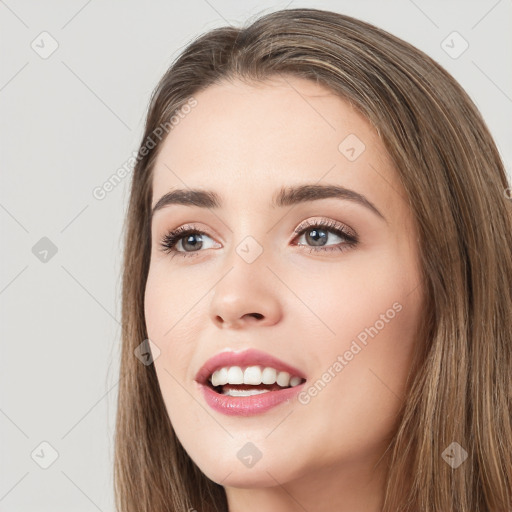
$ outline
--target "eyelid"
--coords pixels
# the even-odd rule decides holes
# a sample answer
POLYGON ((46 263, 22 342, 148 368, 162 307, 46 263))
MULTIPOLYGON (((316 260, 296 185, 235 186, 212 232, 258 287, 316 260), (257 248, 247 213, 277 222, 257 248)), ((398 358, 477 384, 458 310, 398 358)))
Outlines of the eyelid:
MULTIPOLYGON (((341 250, 358 245, 359 241, 359 237, 355 231, 346 225, 338 221, 328 218, 311 218, 302 222, 298 227, 294 229, 294 235, 293 240, 307 232, 309 227, 316 227, 328 231, 333 232, 338 236, 345 239, 344 243, 331 246, 308 246, 305 244, 298 244, 297 247, 308 250, 313 253, 322 253, 329 252, 333 250, 341 250)), ((187 234, 192 233, 204 235, 213 240, 215 238, 208 234, 207 230, 200 229, 197 225, 191 223, 189 224, 184 224, 174 229, 167 231, 159 244, 162 251, 173 256, 179 255, 182 257, 193 257, 205 251, 200 250, 196 251, 180 251, 176 250, 176 246, 187 234)))
MULTIPOLYGON (((302 234, 303 231, 309 227, 322 225, 331 229, 338 229, 348 236, 357 239, 358 237, 357 233, 349 227, 342 223, 329 218, 321 217, 317 217, 308 219, 300 223, 294 230, 294 235, 302 234)), ((186 223, 174 229, 168 230, 167 229, 165 237, 170 233, 179 231, 182 235, 188 231, 196 232, 211 237, 206 230, 203 230, 194 223, 186 223)), ((220 238, 215 234, 216 237, 220 238)))
POLYGON ((212 239, 217 238, 217 235, 210 235, 207 230, 202 229, 193 223, 189 223, 178 226, 177 228, 166 230, 161 240, 164 241, 168 240, 172 238, 178 241, 174 242, 176 243, 188 233, 195 233, 207 236, 212 239))
POLYGON ((356 232, 351 228, 347 225, 329 218, 318 217, 320 218, 312 218, 302 222, 294 231, 296 235, 300 234, 309 227, 315 227, 321 225, 330 229, 339 230, 346 236, 355 240, 358 240, 358 236, 356 232))

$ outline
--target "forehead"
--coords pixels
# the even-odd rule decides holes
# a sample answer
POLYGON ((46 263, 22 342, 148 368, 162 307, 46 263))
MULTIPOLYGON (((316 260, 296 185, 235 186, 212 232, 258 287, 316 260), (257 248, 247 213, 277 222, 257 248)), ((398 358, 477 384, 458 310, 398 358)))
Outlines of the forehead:
POLYGON ((165 139, 155 164, 153 182, 153 207, 161 195, 176 187, 202 187, 215 190, 229 198, 235 206, 243 206, 248 200, 261 201, 268 205, 275 189, 284 185, 317 182, 333 183, 361 191, 385 209, 395 207, 399 187, 397 177, 383 144, 374 128, 353 106, 326 87, 301 78, 286 76, 262 83, 224 82, 211 86, 194 96, 198 102, 165 139))

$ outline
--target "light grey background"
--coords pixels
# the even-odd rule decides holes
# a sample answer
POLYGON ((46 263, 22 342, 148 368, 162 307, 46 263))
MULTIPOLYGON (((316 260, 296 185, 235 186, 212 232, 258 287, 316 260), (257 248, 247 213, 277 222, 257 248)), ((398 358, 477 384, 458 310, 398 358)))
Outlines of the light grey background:
MULTIPOLYGON (((195 36, 217 26, 241 23, 257 14, 288 7, 319 7, 355 16, 383 28, 417 46, 443 65, 466 89, 483 114, 511 174, 512 82, 512 0, 458 1, 265 1, 203 0, 152 2, 117 0, 30 1, 0 0, 0 103, 1 157, 0 218, 2 234, 2 262, 0 278, 1 335, 0 374, 0 511, 113 511, 112 472, 113 437, 119 364, 121 229, 127 202, 131 174, 102 200, 93 197, 93 190, 104 183, 137 150, 150 93, 174 57, 195 36), (441 43, 455 30, 470 44, 467 50, 456 58, 447 54, 441 43), (53 40, 59 47, 45 59, 40 54, 49 51, 53 40), (52 462, 52 448, 59 456, 46 470, 39 465, 52 462), (56 246, 57 254, 43 252, 50 242, 56 246)), ((447 41, 456 51, 463 40, 447 41)))

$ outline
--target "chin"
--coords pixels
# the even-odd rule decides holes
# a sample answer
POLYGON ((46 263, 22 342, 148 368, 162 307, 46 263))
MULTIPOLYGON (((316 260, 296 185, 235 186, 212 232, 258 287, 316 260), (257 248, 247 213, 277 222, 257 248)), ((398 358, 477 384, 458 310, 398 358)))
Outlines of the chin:
POLYGON ((224 487, 244 488, 245 489, 272 487, 277 485, 276 480, 281 483, 283 483, 282 479, 279 474, 275 474, 272 470, 240 467, 236 468, 226 468, 225 473, 219 473, 218 468, 214 470, 212 475, 205 473, 206 476, 218 484, 224 487))
MULTIPOLYGON (((247 466, 237 458, 233 460, 216 461, 212 461, 206 466, 203 465, 199 466, 200 470, 211 480, 224 487, 247 488, 258 488, 273 487, 279 484, 283 484, 297 478, 298 475, 293 474, 294 469, 289 465, 293 463, 291 460, 284 460, 280 463, 274 460, 269 460, 265 462, 263 457, 251 467, 247 466)), ((295 472, 300 470, 296 467, 295 472)))

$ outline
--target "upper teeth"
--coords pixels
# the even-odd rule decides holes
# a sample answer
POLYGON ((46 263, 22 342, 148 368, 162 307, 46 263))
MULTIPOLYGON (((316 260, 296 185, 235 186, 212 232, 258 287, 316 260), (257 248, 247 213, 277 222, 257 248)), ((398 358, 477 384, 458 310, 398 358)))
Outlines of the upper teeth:
POLYGON ((286 371, 278 371, 271 367, 250 366, 244 370, 239 366, 233 366, 229 367, 224 367, 217 370, 211 375, 210 380, 213 386, 229 384, 251 384, 253 385, 266 384, 270 385, 276 383, 281 387, 296 386, 301 383, 302 378, 296 376, 292 376, 286 371))

